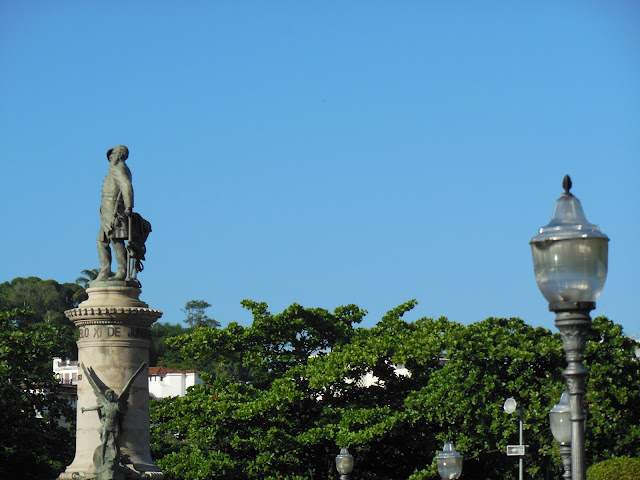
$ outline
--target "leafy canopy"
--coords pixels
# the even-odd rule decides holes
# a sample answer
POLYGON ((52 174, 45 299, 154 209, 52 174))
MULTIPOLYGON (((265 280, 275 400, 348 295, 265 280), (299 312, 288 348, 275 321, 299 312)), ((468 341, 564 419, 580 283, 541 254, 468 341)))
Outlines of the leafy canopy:
MULTIPOLYGON (((562 467, 548 423, 548 410, 558 401, 565 384, 561 375, 565 363, 560 336, 542 328, 533 328, 519 319, 491 318, 465 326, 443 318, 406 321, 402 318, 417 302, 409 301, 388 312, 373 329, 357 328, 366 312, 353 304, 331 311, 294 304, 278 314, 272 315, 264 302, 243 301, 243 305, 253 313, 253 323, 248 328, 233 322, 223 329, 199 328, 167 341, 185 357, 204 362, 222 362, 232 359, 249 373, 241 380, 209 373, 206 385, 192 388, 186 397, 152 402, 152 432, 154 456, 163 470, 176 478, 197 479, 224 477, 242 479, 335 479, 334 459, 341 446, 347 445, 357 461, 354 474, 363 479, 437 479, 435 458, 448 438, 465 457, 465 479, 517 479, 517 459, 505 455, 506 444, 517 443, 517 419, 503 412, 504 399, 513 396, 525 410, 525 442, 530 445, 526 466, 529 476, 561 475, 562 467), (441 362, 445 353, 449 363, 441 362)), ((600 317, 593 322, 593 335, 587 351, 587 365, 591 370, 587 398, 590 419, 587 438, 588 464, 596 460, 603 444, 612 445, 604 454, 638 455, 640 446, 638 411, 640 375, 633 345, 611 321, 600 317), (615 424, 608 426, 608 417, 616 410, 615 424), (617 374, 625 378, 611 389, 617 374)))
POLYGON ((71 431, 57 425, 60 417, 75 418, 67 400, 58 395, 60 386, 53 374, 51 366, 52 358, 59 354, 56 340, 63 331, 58 325, 42 323, 21 324, 20 320, 31 316, 31 312, 16 309, 9 311, 0 311, 0 478, 11 478, 19 472, 20 478, 35 479, 56 477, 72 459, 75 444, 71 431))
POLYGON ((207 316, 205 312, 211 305, 207 302, 203 300, 190 300, 186 302, 184 309, 182 309, 186 316, 184 321, 190 328, 211 327, 217 328, 220 327, 220 323, 216 320, 207 316))

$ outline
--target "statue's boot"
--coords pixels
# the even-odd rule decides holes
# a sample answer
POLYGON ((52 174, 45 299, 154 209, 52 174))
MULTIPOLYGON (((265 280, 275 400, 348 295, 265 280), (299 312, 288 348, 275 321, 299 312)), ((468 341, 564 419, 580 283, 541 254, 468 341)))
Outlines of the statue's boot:
POLYGON ((111 265, 112 259, 111 254, 111 250, 108 243, 104 242, 98 241, 98 254, 100 265, 100 271, 98 275, 95 280, 99 281, 108 280, 111 275, 111 265))
POLYGON ((123 241, 115 241, 112 243, 114 252, 118 266, 118 270, 116 274, 111 278, 114 280, 125 280, 127 273, 127 254, 125 245, 123 241))

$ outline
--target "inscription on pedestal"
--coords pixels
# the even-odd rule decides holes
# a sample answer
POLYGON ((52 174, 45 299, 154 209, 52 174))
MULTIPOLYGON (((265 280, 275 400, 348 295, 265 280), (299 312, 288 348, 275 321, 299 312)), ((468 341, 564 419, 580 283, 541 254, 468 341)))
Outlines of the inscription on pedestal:
POLYGON ((128 327, 119 325, 115 326, 97 325, 99 326, 82 326, 78 328, 80 340, 87 339, 97 340, 102 339, 112 339, 116 338, 129 339, 142 339, 151 340, 151 334, 149 329, 144 327, 128 327))

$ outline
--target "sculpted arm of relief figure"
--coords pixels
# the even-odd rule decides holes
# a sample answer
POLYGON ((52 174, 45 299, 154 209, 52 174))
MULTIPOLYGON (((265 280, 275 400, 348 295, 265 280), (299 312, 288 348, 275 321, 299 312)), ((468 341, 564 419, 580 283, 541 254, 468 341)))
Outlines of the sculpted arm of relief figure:
POLYGON ((95 405, 97 406, 89 407, 82 407, 81 409, 82 413, 89 411, 100 410, 98 409, 103 408, 99 405, 95 405))

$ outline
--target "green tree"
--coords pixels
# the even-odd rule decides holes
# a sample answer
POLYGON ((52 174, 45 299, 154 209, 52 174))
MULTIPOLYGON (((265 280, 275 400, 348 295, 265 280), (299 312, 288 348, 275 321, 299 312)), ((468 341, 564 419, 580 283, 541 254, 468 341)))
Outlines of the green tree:
POLYGON ((58 420, 63 416, 69 419, 74 417, 67 400, 58 395, 59 384, 51 369, 52 358, 57 354, 58 345, 55 340, 63 333, 59 325, 42 323, 20 325, 19 320, 25 318, 30 312, 14 310, 0 312, 0 478, 48 479, 56 477, 72 459, 74 443, 71 430, 58 426, 58 420))
POLYGON ((95 280, 99 274, 100 270, 98 267, 93 269, 88 269, 82 270, 81 274, 82 275, 76 278, 75 282, 81 286, 86 289, 91 281, 95 280))
MULTIPOLYGON (((154 402, 152 407, 154 451, 163 469, 178 478, 203 478, 221 476, 243 479, 334 479, 333 462, 339 446, 348 445, 355 458, 358 479, 437 479, 434 459, 448 438, 465 457, 465 479, 516 479, 518 462, 504 454, 506 445, 517 441, 517 419, 503 412, 504 399, 513 396, 524 409, 526 443, 530 445, 526 466, 530 476, 560 476, 562 468, 549 426, 548 413, 565 387, 561 373, 566 364, 559 334, 525 324, 522 320, 491 318, 465 326, 440 318, 407 322, 402 318, 417 303, 412 300, 388 312, 373 329, 354 328, 365 312, 354 306, 340 307, 333 312, 294 305, 272 316, 264 303, 244 301, 244 306, 253 312, 254 322, 249 328, 232 323, 223 329, 202 328, 170 341, 185 355, 204 360, 221 360, 234 355, 244 366, 255 369, 250 384, 209 376, 208 385, 193 388, 186 397, 154 402), (450 362, 440 362, 444 351, 450 362)), ((624 409, 614 427, 607 429, 607 409, 600 416, 590 413, 588 446, 618 445, 616 452, 634 452, 638 444, 636 409, 640 379, 633 351, 611 321, 595 319, 593 337, 587 352, 594 398, 604 406, 624 409), (612 375, 619 369, 626 376, 624 389, 610 389, 612 375)))
MULTIPOLYGON (((445 439, 450 438, 455 442, 457 450, 464 454, 467 471, 464 478, 517 478, 517 461, 505 456, 506 445, 517 443, 517 419, 503 412, 503 402, 513 396, 524 413, 526 443, 530 445, 525 465, 531 477, 538 477, 549 465, 554 445, 549 426, 548 413, 553 398, 558 398, 562 389, 560 370, 563 360, 561 343, 558 336, 543 328, 532 328, 519 319, 504 319, 490 318, 458 329, 447 339, 447 352, 450 362, 433 372, 423 387, 410 393, 405 405, 413 421, 427 425, 439 440, 437 447, 441 449, 445 439)), ((426 471, 435 474, 435 465, 431 461, 431 466, 426 471)), ((430 454, 433 459, 438 452, 434 451, 430 454)))
POLYGON ((205 312, 211 305, 207 302, 203 300, 191 300, 186 302, 184 309, 182 310, 186 316, 184 322, 188 324, 190 328, 210 327, 219 328, 221 324, 216 320, 207 316, 205 312))
POLYGON ((230 352, 224 357, 214 359, 206 356, 183 355, 179 347, 175 347, 173 339, 189 334, 191 330, 176 324, 157 322, 152 325, 151 332, 150 365, 166 366, 171 369, 184 370, 196 370, 210 378, 222 377, 234 381, 248 381, 253 380, 252 369, 243 367, 238 355, 230 352))
POLYGON ((151 327, 151 343, 149 363, 152 366, 164 366, 173 369, 196 369, 196 363, 182 357, 179 350, 171 347, 166 342, 171 338, 180 336, 187 333, 188 329, 178 324, 173 324, 166 322, 156 322, 151 327))
POLYGON ((219 475, 234 478, 275 478, 282 472, 289 478, 312 478, 319 461, 322 465, 322 472, 329 471, 325 446, 300 448, 297 435, 312 426, 307 421, 317 417, 322 407, 319 390, 311 390, 296 368, 304 368, 309 359, 322 357, 338 345, 348 341, 352 333, 352 325, 361 321, 364 312, 353 306, 338 308, 332 313, 322 309, 307 309, 295 304, 280 314, 271 316, 265 303, 244 301, 243 305, 254 313, 254 323, 250 328, 231 323, 224 329, 202 328, 172 341, 181 347, 184 355, 201 359, 222 360, 230 354, 237 355, 245 368, 254 368, 255 374, 254 382, 235 382, 225 378, 209 378, 212 384, 192 389, 187 396, 153 403, 152 422, 155 454, 163 468, 177 478, 211 478, 219 475))
POLYGON ((72 322, 65 317, 64 312, 69 309, 75 308, 86 294, 81 286, 74 283, 59 283, 54 280, 43 280, 37 277, 18 277, 0 284, 0 311, 10 311, 14 309, 20 309, 20 313, 13 319, 20 326, 41 323, 59 326, 61 333, 57 338, 58 346, 55 356, 77 358, 77 334, 72 322))
POLYGON ((21 324, 43 322, 47 323, 64 324, 68 322, 64 314, 65 310, 75 308, 78 304, 74 296, 77 292, 82 291, 82 287, 73 283, 59 283, 54 280, 43 280, 37 277, 18 277, 8 282, 0 283, 0 310, 9 311, 16 308, 21 309, 25 312, 16 320, 21 324))
POLYGON ((611 459, 600 462, 590 466, 587 470, 586 475, 587 480, 636 480, 640 478, 640 459, 632 458, 611 458, 611 459))
POLYGON ((589 370, 586 392, 587 426, 586 433, 587 466, 612 457, 640 457, 640 381, 640 362, 635 355, 635 349, 638 345, 634 340, 624 335, 621 326, 604 317, 593 318, 591 333, 585 351, 585 364, 589 370))

